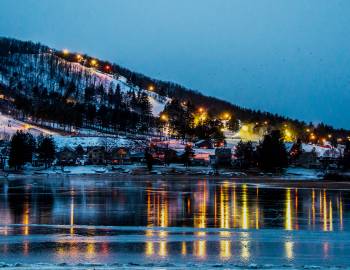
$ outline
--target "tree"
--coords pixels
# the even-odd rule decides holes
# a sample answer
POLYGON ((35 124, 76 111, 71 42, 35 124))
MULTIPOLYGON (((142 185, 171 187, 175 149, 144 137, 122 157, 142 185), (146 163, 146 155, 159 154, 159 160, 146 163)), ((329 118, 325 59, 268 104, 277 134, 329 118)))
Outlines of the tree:
POLYGON ((11 140, 10 147, 9 165, 16 170, 20 169, 26 162, 31 162, 32 160, 32 155, 35 148, 35 141, 33 137, 30 133, 25 133, 22 131, 17 131, 13 136, 11 140))
POLYGON ((227 125, 228 129, 233 132, 238 132, 239 128, 239 122, 236 118, 232 117, 228 120, 227 125))
POLYGON ((291 149, 289 154, 290 154, 291 161, 294 161, 298 159, 302 153, 302 144, 301 139, 298 139, 293 145, 291 149))
POLYGON ((183 139, 185 139, 186 135, 190 135, 192 133, 193 117, 193 112, 194 108, 189 102, 185 103, 181 103, 178 99, 173 99, 164 107, 164 114, 168 115, 169 121, 169 126, 172 132, 177 135, 183 139))
POLYGON ((258 147, 258 165, 262 170, 267 171, 273 171, 277 169, 281 169, 287 167, 288 163, 288 154, 285 147, 281 133, 279 130, 273 130, 270 134, 266 135, 263 140, 258 147))
POLYGON ((82 157, 83 156, 85 152, 84 149, 80 143, 75 149, 75 151, 78 157, 82 157))
POLYGON ((50 136, 45 136, 47 137, 43 137, 38 143, 38 150, 39 158, 43 160, 46 168, 50 165, 51 165, 53 161, 55 158, 56 150, 55 143, 52 137, 50 136))
POLYGON ((252 166, 255 162, 255 152, 251 141, 246 142, 240 141, 237 145, 236 147, 235 154, 236 157, 239 162, 240 167, 246 169, 252 166))
POLYGON ((189 144, 188 143, 185 147, 185 150, 183 155, 183 159, 185 167, 191 166, 190 165, 191 163, 191 159, 194 155, 194 150, 193 150, 191 145, 189 144))
POLYGON ((349 170, 350 168, 350 141, 347 141, 346 144, 346 146, 344 150, 343 157, 342 161, 344 170, 349 170))

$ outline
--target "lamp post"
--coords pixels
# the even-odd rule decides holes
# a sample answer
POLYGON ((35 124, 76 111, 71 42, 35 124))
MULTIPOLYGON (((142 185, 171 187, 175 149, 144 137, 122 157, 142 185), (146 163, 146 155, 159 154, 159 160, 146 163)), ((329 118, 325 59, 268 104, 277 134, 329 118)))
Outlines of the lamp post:
MULTIPOLYGON (((167 122, 168 124, 169 117, 168 119, 168 115, 164 114, 161 114, 160 119, 164 124, 164 126, 163 126, 161 134, 165 134, 166 132, 165 133, 167 122)), ((161 138, 162 140, 162 135, 161 138)))

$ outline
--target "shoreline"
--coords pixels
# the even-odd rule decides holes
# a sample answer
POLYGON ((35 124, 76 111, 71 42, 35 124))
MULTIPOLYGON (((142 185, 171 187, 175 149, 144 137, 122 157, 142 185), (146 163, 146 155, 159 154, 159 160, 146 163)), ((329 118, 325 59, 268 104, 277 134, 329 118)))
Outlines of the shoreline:
POLYGON ((138 181, 145 181, 149 180, 151 181, 168 180, 185 182, 187 181, 206 180, 215 182, 216 181, 228 181, 231 183, 242 185, 243 184, 263 186, 266 188, 289 188, 310 189, 314 188, 319 189, 350 190, 350 181, 341 180, 337 181, 331 180, 326 180, 319 178, 307 178, 300 176, 296 177, 288 176, 264 176, 248 175, 244 176, 208 175, 197 175, 175 174, 154 174, 148 173, 136 174, 132 174, 116 172, 107 172, 103 173, 82 173, 78 174, 62 173, 58 174, 54 173, 32 174, 18 173, 7 175, 9 176, 0 178, 0 181, 12 181, 21 178, 36 179, 40 180, 62 178, 68 178, 74 180, 84 178, 88 180, 94 179, 99 180, 118 181, 128 179, 138 181))

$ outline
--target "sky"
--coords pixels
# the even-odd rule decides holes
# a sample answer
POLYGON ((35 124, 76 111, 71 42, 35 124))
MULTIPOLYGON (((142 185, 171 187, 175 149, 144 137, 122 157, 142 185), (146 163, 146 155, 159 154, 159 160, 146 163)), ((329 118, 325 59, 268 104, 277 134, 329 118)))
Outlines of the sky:
POLYGON ((309 122, 324 122, 339 127, 350 128, 350 0, 342 0, 175 0, 0 0, 0 36, 36 41, 60 49, 66 48, 111 61, 154 78, 173 81, 208 95, 214 96, 244 107, 277 113, 309 122))

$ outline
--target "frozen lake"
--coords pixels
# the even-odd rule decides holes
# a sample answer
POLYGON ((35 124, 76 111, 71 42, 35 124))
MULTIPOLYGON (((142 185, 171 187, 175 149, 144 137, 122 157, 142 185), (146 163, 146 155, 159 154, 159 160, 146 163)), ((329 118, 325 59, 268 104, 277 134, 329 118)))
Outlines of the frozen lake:
POLYGON ((237 184, 232 181, 196 180, 141 180, 130 177, 120 178, 105 177, 101 175, 94 177, 56 177, 39 179, 25 178, 0 182, 0 261, 5 266, 21 263, 28 266, 37 267, 39 263, 63 267, 62 263, 83 267, 95 264, 95 268, 101 266, 148 267, 213 267, 241 268, 246 266, 271 268, 315 266, 327 267, 331 265, 345 267, 350 266, 350 192, 321 189, 271 188, 257 185, 237 184))

